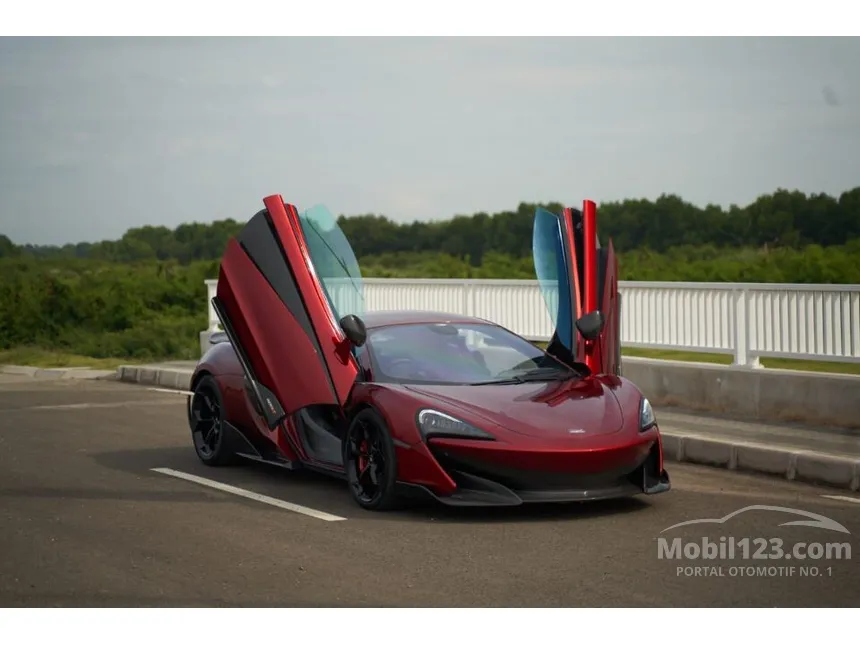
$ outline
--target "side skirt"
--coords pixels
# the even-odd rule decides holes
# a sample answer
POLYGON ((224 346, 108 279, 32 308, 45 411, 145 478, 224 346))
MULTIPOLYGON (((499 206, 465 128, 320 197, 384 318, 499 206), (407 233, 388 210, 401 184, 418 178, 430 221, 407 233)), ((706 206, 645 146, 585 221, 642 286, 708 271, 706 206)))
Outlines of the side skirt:
POLYGON ((236 455, 242 458, 259 463, 280 467, 289 470, 297 470, 298 468, 296 463, 285 459, 275 460, 266 459, 259 456, 245 453, 236 453, 236 455))
POLYGON ((331 465, 313 462, 302 463, 302 467, 307 470, 323 475, 345 481, 347 479, 345 470, 331 465))
POLYGON ((276 466, 291 470, 295 470, 298 465, 293 462, 276 454, 272 451, 258 448, 238 427, 231 423, 225 421, 223 425, 225 432, 225 438, 228 442, 229 449, 238 456, 244 459, 276 466))
POLYGON ((238 457, 250 461, 277 467, 292 471, 306 470, 343 480, 347 479, 345 471, 337 466, 318 462, 304 462, 289 460, 271 450, 262 450, 255 446, 238 427, 228 422, 224 422, 225 437, 229 443, 229 447, 238 457))

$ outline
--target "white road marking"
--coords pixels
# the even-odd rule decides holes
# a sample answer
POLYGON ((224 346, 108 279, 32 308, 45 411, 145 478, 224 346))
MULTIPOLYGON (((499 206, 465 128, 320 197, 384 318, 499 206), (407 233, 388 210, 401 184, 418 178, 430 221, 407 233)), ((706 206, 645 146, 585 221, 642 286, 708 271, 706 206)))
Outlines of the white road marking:
POLYGON ((19 408, 10 408, 2 412, 30 411, 55 410, 81 410, 105 408, 113 408, 144 405, 143 406, 163 405, 167 401, 159 400, 134 400, 130 401, 123 401, 104 403, 82 403, 42 405, 19 408))
POLYGON ((111 403, 104 403, 100 404, 96 403, 57 404, 53 405, 47 405, 33 406, 29 408, 23 408, 30 410, 51 410, 74 409, 85 409, 97 407, 116 407, 124 405, 120 402, 115 402, 111 403))
POLYGON ((192 396, 194 393, 190 391, 175 389, 166 388, 148 387, 147 390, 152 391, 171 394, 188 396, 192 396))
POLYGON ((824 498, 855 503, 860 505, 860 498, 856 497, 852 497, 840 495, 822 495, 824 498))
POLYGON ((346 520, 346 518, 330 514, 307 507, 285 501, 212 480, 168 468, 152 468, 154 472, 182 479, 249 499, 287 510, 330 522, 346 520))

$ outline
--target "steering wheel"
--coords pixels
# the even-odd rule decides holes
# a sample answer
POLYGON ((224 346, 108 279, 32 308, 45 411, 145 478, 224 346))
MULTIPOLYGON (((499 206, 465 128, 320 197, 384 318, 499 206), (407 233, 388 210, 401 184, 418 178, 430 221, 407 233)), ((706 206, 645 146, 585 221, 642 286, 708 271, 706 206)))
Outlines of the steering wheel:
POLYGON ((409 357, 398 357, 390 360, 389 365, 389 370, 397 374, 397 369, 399 366, 406 365, 406 370, 409 374, 409 376, 420 378, 431 378, 433 377, 432 373, 422 368, 418 362, 414 359, 409 357), (409 369, 414 366, 417 366, 417 369, 411 370, 409 369))
POLYGON ((499 373, 497 376, 507 376, 515 374, 518 372, 529 370, 535 368, 535 360, 531 359, 527 359, 516 365, 499 373))

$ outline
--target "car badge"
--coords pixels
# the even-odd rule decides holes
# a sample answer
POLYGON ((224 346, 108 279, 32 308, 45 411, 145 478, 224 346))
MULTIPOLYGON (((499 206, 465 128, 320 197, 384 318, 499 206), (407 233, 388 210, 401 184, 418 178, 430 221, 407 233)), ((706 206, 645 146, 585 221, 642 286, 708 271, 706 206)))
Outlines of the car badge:
POLYGON ((578 429, 574 428, 575 429, 569 429, 568 432, 570 434, 584 434, 586 430, 582 429, 578 429))

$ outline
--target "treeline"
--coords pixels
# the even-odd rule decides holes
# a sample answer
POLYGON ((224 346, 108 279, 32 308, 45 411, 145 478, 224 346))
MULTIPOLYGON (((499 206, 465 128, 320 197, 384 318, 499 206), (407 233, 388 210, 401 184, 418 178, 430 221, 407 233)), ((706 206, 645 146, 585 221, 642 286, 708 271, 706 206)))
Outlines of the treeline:
MULTIPOLYGON (((199 357, 198 333, 208 325, 204 279, 217 277, 219 259, 228 238, 239 230, 242 223, 228 220, 207 224, 185 224, 172 230, 162 226, 131 229, 120 240, 57 247, 17 246, 0 234, 0 349, 28 345, 97 357, 120 357, 136 360, 167 358, 193 359, 199 357)), ((833 283, 860 283, 860 191, 859 187, 836 197, 782 191, 761 198, 744 208, 697 208, 674 196, 599 205, 601 237, 613 236, 618 251, 621 280, 833 283)), ((535 205, 522 203, 516 211, 459 217, 441 222, 398 224, 380 216, 340 217, 340 224, 355 249, 366 277, 522 279, 535 278, 531 258, 531 228, 535 205)), ((559 211, 559 203, 546 206, 559 211)))
MULTIPOLYGON (((198 261, 183 265, 175 260, 114 263, 83 259, 41 259, 23 257, 0 259, 0 349, 28 345, 97 357, 124 357, 140 361, 161 358, 193 359, 199 356, 198 333, 208 325, 205 279, 217 277, 218 261, 198 261)), ((678 247, 665 254, 639 250, 620 254, 621 279, 632 280, 793 282, 816 283, 841 282, 860 283, 860 238, 840 247, 809 246, 804 249, 719 249, 715 247, 678 247)), ((362 269, 366 277, 509 278, 535 278, 530 259, 495 253, 486 254, 480 268, 450 254, 405 252, 366 257, 362 269)))
MULTIPOLYGON (((643 249, 619 253, 619 279, 649 281, 734 282, 796 283, 813 284, 860 284, 860 237, 843 245, 824 248, 818 245, 810 245, 802 249, 784 248, 752 248, 722 249, 713 245, 676 247, 665 253, 643 249)), ((360 263, 364 277, 410 278, 536 279, 531 257, 517 257, 493 252, 485 255, 480 266, 474 267, 466 260, 449 255, 427 252, 392 253, 364 257, 360 263)))
POLYGON ((198 262, 180 266, 176 261, 127 263, 108 263, 90 260, 38 260, 31 258, 0 258, 0 349, 21 346, 35 346, 95 357, 127 357, 142 360, 167 357, 191 359, 199 356, 198 333, 208 327, 205 280, 217 275, 217 262, 198 262))
MULTIPOLYGON (((746 207, 732 206, 726 209, 712 205, 700 208, 674 195, 664 195, 653 201, 643 199, 599 204, 599 226, 601 238, 612 237, 618 251, 647 251, 663 254, 679 247, 748 248, 780 248, 801 249, 810 245, 829 247, 860 237, 860 190, 860 186, 836 196, 782 190, 760 197, 746 207)), ((359 258, 423 252, 443 253, 468 262, 473 268, 482 266, 486 255, 495 254, 517 258, 529 257, 531 252, 531 227, 536 204, 522 203, 516 210, 489 214, 459 215, 445 221, 398 223, 382 215, 340 216, 339 222, 359 258)), ((183 224, 175 228, 147 226, 130 229, 120 240, 57 246, 16 245, 0 234, 0 256, 25 256, 59 258, 81 258, 118 262, 134 262, 144 260, 176 260, 182 264, 202 260, 218 260, 227 241, 253 213, 237 214, 238 220, 183 224)), ((558 212, 563 206, 553 202, 542 205, 558 212)))

